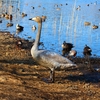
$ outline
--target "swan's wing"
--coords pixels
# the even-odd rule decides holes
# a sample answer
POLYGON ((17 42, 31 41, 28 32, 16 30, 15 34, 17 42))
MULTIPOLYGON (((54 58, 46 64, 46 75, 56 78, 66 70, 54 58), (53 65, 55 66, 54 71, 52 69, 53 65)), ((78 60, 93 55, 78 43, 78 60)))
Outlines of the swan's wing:
POLYGON ((38 58, 38 63, 39 63, 44 66, 52 67, 56 67, 54 68, 59 67, 63 67, 61 66, 65 67, 64 66, 66 67, 75 66, 75 64, 73 64, 73 62, 66 58, 54 52, 48 51, 43 51, 41 52, 40 50, 40 52, 37 58, 38 58))
POLYGON ((44 51, 43 55, 45 55, 42 57, 47 58, 50 60, 52 60, 59 63, 64 63, 62 64, 67 63, 73 63, 68 59, 66 58, 61 55, 54 52, 48 51, 44 51))

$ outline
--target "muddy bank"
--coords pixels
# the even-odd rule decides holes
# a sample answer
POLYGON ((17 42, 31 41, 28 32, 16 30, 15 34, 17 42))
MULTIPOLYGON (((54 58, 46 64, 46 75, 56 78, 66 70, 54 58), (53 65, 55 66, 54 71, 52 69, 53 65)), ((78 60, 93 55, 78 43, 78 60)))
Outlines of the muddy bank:
POLYGON ((20 40, 20 39, 15 37, 8 32, 0 32, 0 100, 4 100, 2 99, 9 100, 55 100, 100 100, 100 72, 93 69, 98 68, 100 68, 100 59, 98 58, 92 58, 88 60, 87 60, 84 58, 76 58, 72 60, 78 65, 78 68, 76 69, 69 69, 58 71, 56 71, 56 78, 55 83, 47 83, 43 81, 43 78, 48 78, 49 76, 49 69, 42 66, 36 64, 32 58, 30 53, 30 49, 32 45, 30 42, 23 39, 21 39, 23 42, 23 44, 22 48, 18 48, 17 44, 16 46, 16 41, 20 40))

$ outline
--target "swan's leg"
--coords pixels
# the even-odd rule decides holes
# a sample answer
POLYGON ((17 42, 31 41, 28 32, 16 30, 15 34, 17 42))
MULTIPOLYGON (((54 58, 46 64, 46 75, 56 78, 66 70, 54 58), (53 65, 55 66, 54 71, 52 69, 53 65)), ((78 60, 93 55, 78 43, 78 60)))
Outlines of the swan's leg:
POLYGON ((42 80, 48 83, 54 83, 55 79, 55 69, 53 68, 52 67, 50 71, 50 75, 49 79, 42 78, 44 79, 42 80))
POLYGON ((50 72, 50 81, 53 82, 55 81, 55 71, 53 67, 50 72))

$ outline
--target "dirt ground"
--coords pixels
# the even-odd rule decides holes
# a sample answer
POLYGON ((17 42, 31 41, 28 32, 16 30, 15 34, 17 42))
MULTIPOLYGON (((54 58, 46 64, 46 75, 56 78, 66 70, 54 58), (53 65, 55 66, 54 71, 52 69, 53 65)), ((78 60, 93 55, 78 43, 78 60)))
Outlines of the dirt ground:
POLYGON ((48 78, 49 76, 49 69, 42 66, 36 64, 32 58, 30 53, 31 43, 22 39, 23 43, 23 47, 22 48, 18 48, 16 45, 16 41, 20 40, 18 39, 20 38, 16 38, 8 32, 0 32, 0 100, 100 100, 100 69, 99 71, 93 70, 96 68, 100 68, 100 59, 98 58, 92 58, 88 60, 87 60, 83 58, 76 58, 73 60, 78 66, 78 68, 76 69, 72 68, 63 70, 58 70, 57 69, 55 77, 56 75, 55 83, 47 83, 43 81, 44 78, 48 78))

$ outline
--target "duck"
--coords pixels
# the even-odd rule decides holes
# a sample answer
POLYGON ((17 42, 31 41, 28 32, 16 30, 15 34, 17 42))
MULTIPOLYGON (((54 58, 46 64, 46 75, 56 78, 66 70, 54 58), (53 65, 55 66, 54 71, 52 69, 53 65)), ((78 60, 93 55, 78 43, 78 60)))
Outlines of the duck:
POLYGON ((80 10, 81 8, 80 4, 76 9, 76 10, 80 10))
MULTIPOLYGON (((63 50, 64 49, 68 49, 66 48, 72 49, 74 47, 72 43, 67 43, 65 40, 62 45, 63 50)), ((69 51, 70 51, 70 50, 69 49, 69 51)))
POLYGON ((7 27, 9 27, 13 26, 13 23, 7 23, 7 27))
POLYGON ((92 23, 88 22, 84 22, 85 27, 86 26, 88 26, 92 23))
POLYGON ((66 41, 64 41, 62 45, 62 53, 63 57, 64 55, 69 53, 69 50, 70 52, 73 47, 74 47, 72 43, 66 43, 66 41))
POLYGON ((89 6, 89 4, 86 5, 89 6))
POLYGON ((97 25, 93 25, 92 27, 93 29, 97 29, 99 27, 97 25))
POLYGON ((1 17, 5 17, 5 13, 3 13, 2 12, 1 17))
POLYGON ((83 50, 83 54, 86 56, 88 56, 93 55, 91 53, 92 51, 90 47, 86 45, 85 46, 83 50))
POLYGON ((72 57, 76 57, 77 53, 77 51, 75 50, 71 50, 68 55, 68 56, 72 57))
POLYGON ((22 31, 24 27, 19 25, 20 24, 16 24, 16 29, 22 31))
POLYGON ((9 14, 5 13, 5 18, 8 19, 9 19, 9 14))
POLYGON ((74 61, 75 56, 76 58, 77 52, 76 50, 72 50, 70 51, 69 51, 68 55, 66 57, 72 61, 74 61))
POLYGON ((28 15, 24 13, 20 14, 23 16, 21 17, 26 17, 28 15))
POLYGON ((69 52, 65 49, 63 49, 62 52, 62 56, 65 56, 66 58, 66 53, 68 58, 71 57, 75 57, 77 55, 77 51, 75 50, 70 50, 69 52))
POLYGON ((7 19, 12 20, 12 16, 13 18, 12 14, 2 13, 2 15, 1 16, 6 18, 7 19))
POLYGON ((16 44, 17 48, 22 49, 23 44, 22 40, 17 40, 15 44, 16 44))
POLYGON ((68 5, 68 3, 65 4, 68 5))
POLYGON ((39 46, 38 46, 40 39, 41 35, 42 25, 43 21, 42 23, 42 18, 40 16, 36 16, 36 17, 31 18, 28 20, 33 20, 34 21, 38 24, 38 28, 36 38, 34 44, 31 49, 31 54, 35 62, 39 63, 38 64, 50 69, 50 78, 46 81, 51 82, 53 83, 55 80, 55 70, 58 68, 66 68, 73 67, 77 67, 77 65, 72 62, 72 61, 67 58, 66 58, 59 54, 50 50, 43 50, 39 49, 39 46))
POLYGON ((33 32, 34 31, 36 30, 36 26, 34 24, 32 27, 33 32))
POLYGON ((32 6, 31 5, 32 9, 36 9, 34 8, 36 7, 32 6))
POLYGON ((9 20, 12 20, 13 17, 11 13, 9 16, 9 20))

